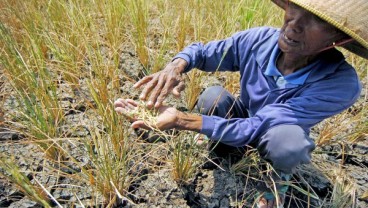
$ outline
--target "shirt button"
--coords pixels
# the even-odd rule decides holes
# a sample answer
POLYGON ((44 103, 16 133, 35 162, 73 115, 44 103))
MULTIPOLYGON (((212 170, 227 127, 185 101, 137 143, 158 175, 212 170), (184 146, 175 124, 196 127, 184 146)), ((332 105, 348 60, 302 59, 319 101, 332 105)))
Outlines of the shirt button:
POLYGON ((279 77, 276 83, 277 83, 278 86, 282 86, 286 84, 286 82, 284 78, 283 77, 279 77))

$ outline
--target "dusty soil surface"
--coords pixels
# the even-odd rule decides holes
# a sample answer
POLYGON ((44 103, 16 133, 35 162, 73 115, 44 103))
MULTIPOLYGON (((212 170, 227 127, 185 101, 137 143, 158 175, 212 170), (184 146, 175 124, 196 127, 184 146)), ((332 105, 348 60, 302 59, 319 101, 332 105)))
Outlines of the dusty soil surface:
MULTIPOLYGON (((253 168, 247 170, 248 175, 236 173, 231 169, 232 162, 227 158, 218 158, 203 147, 204 154, 214 162, 206 161, 200 165, 193 178, 188 184, 179 186, 172 178, 171 165, 160 158, 165 158, 168 153, 165 141, 150 137, 149 133, 142 137, 140 132, 130 130, 132 140, 142 143, 142 147, 148 151, 157 146, 163 147, 152 151, 152 155, 143 166, 145 177, 131 187, 131 194, 117 203, 115 207, 207 207, 211 208, 222 207, 253 207, 255 178, 251 177, 253 168)), ((326 172, 342 170, 338 168, 343 163, 343 170, 350 180, 354 181, 356 190, 353 194, 355 198, 356 207, 368 207, 368 200, 362 196, 368 191, 368 144, 366 137, 361 142, 351 145, 344 146, 346 155, 341 154, 342 145, 336 144, 317 148, 314 154, 313 163, 299 168, 292 178, 293 182, 306 190, 311 189, 321 200, 309 199, 296 188, 292 188, 288 192, 288 204, 292 207, 306 207, 306 202, 310 201, 311 207, 327 207, 334 186, 326 176, 326 172)), ((58 184, 59 188, 66 184, 72 184, 79 188, 57 189, 50 188, 51 193, 64 207, 80 207, 79 202, 88 204, 91 200, 91 189, 83 184, 68 177, 43 174, 35 175, 30 173, 39 172, 47 173, 50 166, 46 166, 42 154, 38 151, 36 146, 25 142, 24 136, 12 131, 12 127, 8 128, 2 126, 0 132, 0 152, 16 158, 21 169, 32 180, 36 177, 38 181, 48 187, 52 187, 58 184)), ((86 100, 92 102, 86 89, 82 87, 85 82, 82 78, 81 83, 82 88, 79 93, 73 93, 67 85, 60 84, 60 100, 65 108, 66 122, 61 128, 64 134, 70 137, 89 137, 88 126, 92 123, 98 124, 99 120, 95 116, 93 110, 87 104, 86 100)), ((0 207, 42 207, 26 197, 15 186, 7 181, 5 177, 0 177, 0 207)), ((130 52, 122 52, 121 73, 137 78, 142 67, 139 63, 136 55, 130 52)), ((124 79, 121 83, 121 93, 137 99, 138 92, 132 88, 133 81, 124 79)), ((17 105, 11 95, 2 98, 4 113, 8 114, 16 109, 17 105)), ((74 147, 68 147, 76 156, 82 165, 89 165, 89 158, 80 151, 83 147, 78 145, 74 147)), ((168 103, 186 111, 182 100, 169 99, 168 103)), ((64 171, 71 173, 81 171, 76 167, 64 167, 64 171)), ((317 137, 320 129, 315 127, 312 137, 317 137)), ((2 77, 3 90, 9 89, 2 77)), ((203 86, 210 85, 208 78, 203 81, 203 86)), ((365 105, 367 101, 362 96, 360 102, 365 105)), ((98 202, 101 199, 92 199, 98 202)))

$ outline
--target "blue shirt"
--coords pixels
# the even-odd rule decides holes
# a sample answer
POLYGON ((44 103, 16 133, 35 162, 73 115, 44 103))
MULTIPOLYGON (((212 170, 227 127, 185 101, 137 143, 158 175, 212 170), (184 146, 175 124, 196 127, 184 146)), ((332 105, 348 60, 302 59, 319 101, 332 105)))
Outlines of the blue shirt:
POLYGON ((250 118, 235 118, 227 119, 216 116, 202 116, 202 128, 201 132, 213 140, 222 142, 232 146, 243 146, 257 139, 269 129, 275 126, 285 124, 297 125, 301 127, 308 133, 311 127, 324 119, 341 112, 352 105, 359 97, 361 89, 359 79, 353 67, 346 62, 342 54, 334 49, 328 53, 329 56, 321 55, 318 60, 305 68, 284 77, 287 82, 282 88, 278 86, 273 76, 279 76, 277 69, 268 69, 272 52, 277 49, 277 41, 280 33, 278 29, 266 27, 259 27, 236 33, 228 39, 209 42, 205 45, 201 43, 195 43, 187 47, 174 58, 184 58, 188 63, 186 72, 194 68, 209 72, 220 71, 240 71, 240 99, 249 112, 250 118))

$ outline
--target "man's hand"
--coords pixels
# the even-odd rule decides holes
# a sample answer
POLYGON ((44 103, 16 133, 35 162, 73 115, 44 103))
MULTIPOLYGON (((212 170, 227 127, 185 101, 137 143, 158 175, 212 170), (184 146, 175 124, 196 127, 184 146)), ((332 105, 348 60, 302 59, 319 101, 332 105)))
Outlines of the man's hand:
POLYGON ((145 77, 138 81, 133 87, 138 88, 145 85, 140 96, 140 100, 147 100, 147 107, 150 108, 154 107, 157 108, 161 107, 164 100, 170 92, 175 96, 178 97, 180 96, 180 92, 184 89, 185 85, 181 74, 184 70, 188 63, 183 59, 178 58, 168 64, 163 70, 151 75, 145 77))
POLYGON ((139 108, 139 104, 135 101, 131 99, 119 99, 114 102, 115 111, 122 114, 128 118, 132 123, 132 128, 136 128, 151 129, 153 128, 161 130, 166 130, 171 129, 176 127, 178 116, 179 111, 172 107, 162 106, 157 109, 157 117, 149 117, 145 116, 143 111, 147 111, 148 109, 139 108))

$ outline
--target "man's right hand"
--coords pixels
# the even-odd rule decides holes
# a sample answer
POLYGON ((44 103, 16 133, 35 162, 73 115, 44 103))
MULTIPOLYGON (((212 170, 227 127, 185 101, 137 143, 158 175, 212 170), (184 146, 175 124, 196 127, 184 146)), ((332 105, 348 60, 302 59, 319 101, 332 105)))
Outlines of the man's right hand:
POLYGON ((181 112, 174 108, 166 106, 162 106, 157 109, 158 113, 157 117, 153 118, 140 118, 140 110, 142 113, 145 109, 140 109, 139 104, 135 101, 131 99, 127 99, 119 98, 114 103, 115 111, 121 114, 127 118, 132 122, 131 126, 134 128, 153 129, 166 130, 174 128, 179 128, 182 126, 178 126, 179 115, 181 112))
POLYGON ((188 63, 184 59, 178 58, 168 64, 163 70, 153 74, 145 77, 138 81, 134 86, 136 88, 144 87, 141 94, 139 98, 142 100, 148 101, 146 106, 150 108, 153 107, 157 108, 161 107, 164 100, 170 92, 175 96, 178 97, 180 96, 180 92, 184 90, 185 86, 184 80, 182 76, 182 72, 183 72, 188 63))

